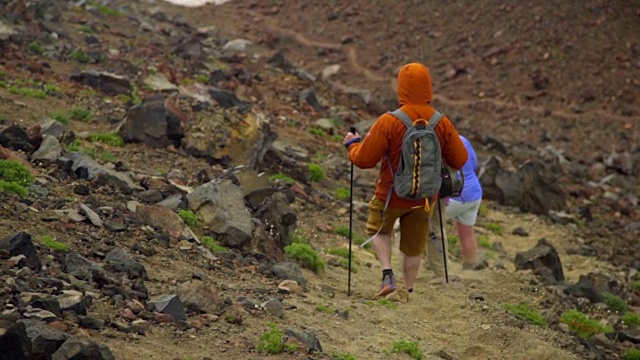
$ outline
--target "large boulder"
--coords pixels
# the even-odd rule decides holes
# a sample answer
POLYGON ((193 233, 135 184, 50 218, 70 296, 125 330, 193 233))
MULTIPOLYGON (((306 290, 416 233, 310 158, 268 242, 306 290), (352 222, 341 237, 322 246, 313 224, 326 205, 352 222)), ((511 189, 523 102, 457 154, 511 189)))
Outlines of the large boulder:
POLYGON ((244 195, 242 189, 229 181, 223 180, 215 180, 198 187, 188 194, 187 197, 189 208, 197 213, 200 220, 214 232, 218 240, 227 247, 243 248, 251 245, 253 226, 253 221, 251 216, 244 204, 244 195))
POLYGON ((165 147, 172 145, 179 147, 182 138, 184 134, 181 112, 160 94, 157 94, 144 99, 142 103, 129 109, 124 123, 120 130, 120 133, 126 141, 137 142, 142 142, 153 147, 165 147))
POLYGON ((515 262, 516 270, 523 270, 528 269, 532 270, 537 274, 542 276, 545 281, 549 283, 560 282, 564 282, 565 278, 564 277, 563 267, 559 256, 554 247, 545 239, 540 239, 535 247, 529 250, 522 252, 516 254, 515 262), (548 273, 552 276, 547 276, 548 273))
POLYGON ((24 360, 31 359, 31 344, 27 336, 25 324, 20 323, 16 323, 15 320, 9 319, 0 319, 0 360, 24 360))
POLYGON ((71 171, 77 176, 91 180, 99 180, 104 183, 112 185, 121 191, 128 194, 143 190, 143 188, 134 182, 128 174, 122 172, 118 172, 114 170, 103 166, 88 155, 81 152, 71 152, 58 159, 60 161, 70 160, 72 162, 71 171))
POLYGON ((80 339, 76 337, 69 337, 52 356, 51 360, 114 360, 115 358, 110 350, 107 346, 93 342, 80 339))
POLYGON ((186 151, 195 156, 205 158, 210 164, 219 164, 226 166, 246 165, 252 168, 256 168, 277 136, 270 128, 266 116, 250 112, 244 115, 234 110, 220 110, 210 115, 202 116, 194 120, 182 142, 186 151))
POLYGON ((492 157, 485 163, 481 172, 480 180, 483 188, 483 194, 486 199, 494 200, 505 205, 518 207, 523 211, 544 215, 551 210, 563 210, 566 205, 566 194, 558 184, 554 176, 540 162, 527 161, 514 172, 503 168, 498 158, 492 157))

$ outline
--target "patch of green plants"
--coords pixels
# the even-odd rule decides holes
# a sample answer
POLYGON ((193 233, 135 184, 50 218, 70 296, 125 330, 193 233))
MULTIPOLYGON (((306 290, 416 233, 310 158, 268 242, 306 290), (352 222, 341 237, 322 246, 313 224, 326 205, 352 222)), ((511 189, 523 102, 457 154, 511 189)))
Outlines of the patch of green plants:
POLYGON ((621 318, 625 325, 632 327, 640 327, 640 314, 628 311, 621 318))
POLYGON ((25 197, 28 193, 27 189, 25 187, 18 184, 14 182, 9 182, 2 180, 0 180, 0 191, 5 192, 3 191, 11 192, 15 193, 21 197, 25 197))
POLYGON ((51 83, 45 83, 44 86, 45 92, 50 95, 53 95, 58 94, 62 92, 62 89, 56 85, 51 83))
POLYGON ((327 249, 327 253, 333 255, 348 259, 349 257, 349 249, 347 248, 340 247, 338 248, 331 248, 327 249))
POLYGON ((4 113, 0 113, 0 122, 3 121, 7 120, 6 119, 6 115, 4 113))
POLYGON ((640 349, 629 349, 623 353, 622 358, 624 360, 640 360, 640 349))
MULTIPOLYGON (((341 258, 338 264, 341 268, 349 270, 349 259, 347 258, 341 258)), ((353 273, 357 273, 358 271, 358 269, 355 264, 355 261, 352 261, 351 268, 351 272, 353 273)))
POLYGON ((328 307, 324 305, 320 304, 319 303, 316 307, 316 310, 320 312, 331 314, 333 314, 336 312, 335 310, 328 307))
POLYGON ((607 306, 610 310, 622 313, 626 312, 628 310, 628 306, 627 304, 623 299, 616 295, 609 293, 604 293, 603 296, 603 301, 607 306))
POLYGON ((198 224, 199 220, 196 214, 191 210, 179 209, 178 214, 179 216, 184 222, 186 224, 190 227, 192 227, 198 224))
POLYGON ((62 123, 66 125, 67 124, 69 123, 70 118, 69 114, 65 113, 66 112, 54 111, 56 112, 52 112, 49 116, 53 119, 62 123))
POLYGON ((546 327, 547 323, 544 317, 536 310, 529 306, 525 304, 503 304, 506 311, 513 315, 534 325, 542 327, 546 327))
POLYGON ((200 82, 204 84, 207 84, 209 81, 209 76, 204 74, 198 74, 197 76, 196 74, 196 79, 200 82))
POLYGON ((28 45, 28 50, 33 53, 37 55, 40 55, 44 53, 44 48, 42 44, 40 42, 34 41, 28 45))
POLYGON ((391 349, 391 353, 400 354, 407 354, 413 359, 417 360, 421 360, 425 359, 425 355, 419 348, 417 343, 412 341, 407 341, 401 340, 399 341, 395 341, 391 349))
POLYGON ((478 245, 481 247, 489 249, 492 249, 492 244, 488 238, 488 237, 484 235, 480 235, 478 238, 478 245))
POLYGON ((277 180, 290 184, 294 184, 296 181, 292 178, 286 175, 281 172, 277 173, 270 176, 269 175, 269 179, 272 181, 279 181, 277 180))
POLYGON ((349 237, 349 227, 348 227, 344 225, 338 225, 335 229, 335 233, 344 237, 347 238, 349 237))
POLYGON ((4 79, 7 75, 6 71, 2 70, 0 70, 0 79, 4 79))
POLYGON ((330 359, 333 360, 356 360, 358 359, 354 356, 348 353, 331 353, 330 355, 330 359))
POLYGON ((342 142, 343 140, 343 139, 342 135, 340 135, 336 134, 332 136, 331 139, 334 142, 342 142))
POLYGON ((90 26, 86 25, 82 25, 79 27, 79 31, 86 34, 93 34, 93 31, 90 26))
POLYGON ((601 333, 608 333, 614 330, 610 327, 601 325, 599 322, 590 318, 586 314, 574 309, 563 313, 560 318, 560 321, 568 325, 571 331, 575 333, 583 339, 587 339, 596 334, 601 333))
POLYGON ((224 252, 228 251, 227 250, 226 248, 218 244, 217 241, 210 236, 203 236, 201 239, 202 244, 213 253, 224 252))
POLYGON ((119 17, 123 15, 117 10, 110 8, 107 6, 92 0, 90 0, 86 2, 89 5, 96 7, 96 8, 100 14, 107 16, 119 17))
POLYGON ((640 289, 640 281, 635 281, 633 284, 633 288, 637 290, 640 289))
POLYGON ((34 182, 34 178, 29 169, 24 165, 16 161, 10 160, 0 160, 0 180, 3 180, 7 182, 12 182, 22 186, 26 186, 31 184, 34 182))
MULTIPOLYGON (((368 239, 366 239, 362 236, 358 235, 354 235, 352 241, 353 239, 353 243, 359 246, 360 246, 368 239)), ((372 249, 372 246, 370 242, 364 246, 364 249, 372 249)))
POLYGON ((98 142, 118 147, 121 147, 125 144, 123 139, 120 135, 113 133, 100 133, 94 134, 89 135, 88 139, 93 142, 98 142))
POLYGON ((324 130, 320 128, 313 128, 309 129, 309 131, 312 135, 324 137, 326 134, 324 130))
POLYGON ((44 246, 50 249, 58 251, 68 251, 68 246, 65 244, 56 240, 56 239, 49 235, 45 235, 40 238, 39 237, 39 242, 44 246))
POLYGON ((47 98, 47 94, 45 91, 37 89, 22 87, 14 86, 10 86, 8 89, 9 93, 16 95, 20 95, 25 96, 41 99, 45 99, 47 98))
POLYGON ((0 88, 6 88, 7 86, 7 85, 6 81, 0 80, 0 88))
POLYGON ((378 300, 378 305, 393 309, 397 308, 397 304, 393 302, 392 302, 385 298, 382 298, 378 300))
POLYGON ((284 333, 279 329, 278 329, 274 323, 271 322, 266 325, 269 327, 269 330, 265 332, 260 336, 258 344, 256 348, 259 352, 266 353, 273 355, 280 354, 285 350, 284 341, 284 333))
POLYGON ((78 49, 73 50, 70 55, 72 58, 81 63, 85 64, 89 62, 90 60, 89 56, 84 52, 84 50, 78 48, 78 49))
POLYGON ((335 190, 336 197, 340 200, 343 201, 349 199, 351 194, 349 189, 345 187, 340 187, 335 190))
POLYGON ((502 226, 496 223, 488 222, 483 224, 483 227, 497 235, 502 235, 502 226))
POLYGON ((93 114, 89 109, 77 107, 72 109, 69 115, 72 120, 87 122, 91 121, 93 117, 93 114))
POLYGON ((139 90, 136 84, 134 83, 132 83, 131 98, 131 102, 135 105, 140 105, 142 102, 142 98, 140 94, 139 90))
POLYGON ((81 142, 79 139, 74 139, 74 140, 65 146, 65 150, 69 152, 77 152, 82 151, 81 142))
POLYGON ((460 239, 457 235, 449 234, 447 235, 447 239, 448 247, 450 252, 457 248, 457 247, 460 243, 460 239))
POLYGON ((325 176, 324 171, 320 165, 312 163, 308 163, 308 170, 312 181, 319 182, 323 180, 325 176))
POLYGON ((97 92, 93 90, 88 89, 84 89, 79 92, 79 95, 84 96, 93 96, 97 95, 97 92))
POLYGON ((96 158, 105 162, 114 163, 118 161, 118 159, 109 151, 103 151, 98 153, 96 158))
POLYGON ((291 258, 300 262, 306 267, 312 270, 317 273, 323 271, 325 267, 325 263, 322 260, 318 254, 309 244, 299 243, 292 243, 292 244, 285 246, 284 250, 287 257, 291 258))
POLYGON ((478 215, 482 217, 486 217, 488 215, 489 211, 489 209, 487 205, 483 203, 481 203, 481 204, 478 211, 478 215))

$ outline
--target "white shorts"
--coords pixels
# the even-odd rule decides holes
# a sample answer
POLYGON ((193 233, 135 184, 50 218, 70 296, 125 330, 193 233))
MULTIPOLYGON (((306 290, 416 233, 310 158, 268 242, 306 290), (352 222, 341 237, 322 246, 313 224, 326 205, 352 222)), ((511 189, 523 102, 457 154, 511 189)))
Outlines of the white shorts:
POLYGON ((474 201, 470 202, 461 202, 453 200, 450 200, 448 205, 446 208, 446 220, 455 220, 459 222, 463 225, 474 226, 476 221, 481 202, 481 200, 474 201))

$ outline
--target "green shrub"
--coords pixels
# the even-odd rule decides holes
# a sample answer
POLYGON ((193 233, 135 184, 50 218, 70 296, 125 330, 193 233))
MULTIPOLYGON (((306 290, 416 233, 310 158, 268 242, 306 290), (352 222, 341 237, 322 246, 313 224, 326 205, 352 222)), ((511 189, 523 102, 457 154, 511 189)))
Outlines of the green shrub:
POLYGON ((25 197, 26 196, 28 192, 26 188, 14 182, 9 182, 2 180, 0 180, 0 191, 4 191, 13 192, 17 194, 21 197, 25 197))
POLYGON ((71 119, 79 121, 87 122, 91 121, 93 117, 93 113, 89 110, 85 108, 75 108, 71 110, 70 115, 71 119))
POLYGON ((81 142, 79 139, 74 139, 73 141, 65 146, 65 150, 69 152, 77 152, 82 151, 81 142))
POLYGON ((312 163, 308 163, 308 168, 310 175, 310 177, 312 181, 319 182, 323 180, 325 175, 323 170, 320 166, 320 165, 312 163))
POLYGON ((378 304, 381 306, 384 306, 392 309, 397 308, 397 304, 393 302, 392 302, 385 298, 382 298, 378 300, 378 304))
POLYGON ((640 281, 635 281, 633 284, 633 288, 637 290, 640 290, 640 281))
POLYGON ((341 248, 331 248, 327 249, 327 253, 344 258, 348 259, 349 257, 349 249, 340 247, 341 248))
POLYGON ((201 239, 202 244, 213 253, 226 252, 227 250, 226 248, 220 245, 210 236, 203 236, 201 239))
POLYGON ((79 31, 88 34, 92 34, 93 32, 93 31, 90 26, 86 25, 82 25, 79 27, 79 31))
POLYGON ((330 355, 330 359, 333 360, 356 360, 358 359, 354 356, 348 353, 331 353, 330 355))
POLYGON ((39 241, 42 245, 53 250, 60 251, 68 251, 68 246, 65 244, 58 241, 54 238, 51 236, 47 235, 40 237, 39 241))
POLYGON ((478 211, 478 216, 485 217, 488 215, 489 210, 488 206, 484 203, 481 203, 481 204, 478 211))
POLYGON ((119 160, 109 151, 102 151, 104 152, 100 152, 97 154, 97 158, 105 162, 115 163, 119 160))
POLYGON ((197 225, 199 221, 197 216, 193 211, 189 210, 180 209, 178 212, 179 217, 190 227, 197 225))
POLYGON ((90 60, 89 56, 84 52, 84 50, 78 48, 78 49, 73 50, 71 53, 71 57, 75 59, 77 61, 84 64, 88 63, 90 60))
POLYGON ((325 267, 324 263, 315 250, 308 244, 297 243, 293 243, 286 246, 284 249, 286 255, 291 258, 301 262, 305 267, 311 269, 315 272, 319 272, 323 271, 325 267))
POLYGON ((478 238, 478 244, 479 246, 485 248, 490 249, 492 248, 492 244, 488 238, 484 235, 480 235, 478 238))
POLYGON ((6 71, 2 70, 0 70, 0 79, 4 79, 7 75, 6 71))
POLYGON ((312 128, 308 131, 313 135, 317 136, 321 136, 324 137, 326 133, 325 132, 323 129, 317 128, 312 128))
POLYGON ((0 180, 3 180, 7 182, 13 182, 18 184, 22 186, 26 186, 31 184, 34 182, 34 178, 29 169, 24 165, 16 161, 10 160, 0 160, 0 180))
MULTIPOLYGON (((353 239, 353 243, 359 246, 363 244, 367 239, 359 235, 354 235, 352 241, 353 239)), ((370 249, 372 248, 371 241, 364 246, 364 249, 370 249)))
POLYGON ((271 354, 273 355, 282 353, 285 349, 284 344, 284 333, 279 329, 278 329, 274 323, 268 323, 269 330, 264 333, 260 336, 259 342, 256 348, 260 352, 271 354))
POLYGON ((286 175, 281 172, 278 173, 270 176, 269 175, 269 179, 272 181, 277 181, 277 180, 290 184, 295 184, 296 182, 294 179, 286 175))
POLYGON ((348 227, 344 225, 338 225, 335 229, 335 233, 344 237, 347 238, 349 237, 349 227, 348 227))
POLYGON ((511 314, 536 326, 545 327, 547 323, 543 316, 539 312, 525 304, 518 304, 514 305, 510 304, 504 304, 504 308, 511 314))
POLYGON ((62 112, 58 112, 52 112, 50 115, 51 118, 64 124, 68 124, 70 118, 69 114, 62 112))
POLYGON ((15 86, 11 86, 8 90, 10 94, 32 97, 40 99, 45 99, 47 98, 47 94, 45 91, 37 89, 28 88, 24 88, 15 86))
POLYGON ((575 333, 583 339, 589 339, 592 335, 600 333, 608 333, 614 331, 609 327, 602 326, 599 322, 589 318, 587 315, 577 310, 569 310, 561 315, 560 321, 568 325, 571 331, 575 333))
POLYGON ((621 318, 621 319, 624 323, 626 325, 630 327, 640 327, 640 315, 636 313, 632 312, 626 312, 621 318))
POLYGON ((308 244, 308 240, 306 238, 303 234, 296 230, 296 231, 293 232, 291 240, 292 243, 307 244, 308 244))
POLYGON ((605 293, 604 295, 603 293, 604 302, 610 310, 622 313, 626 312, 628 310, 628 306, 624 300, 618 296, 615 295, 610 293, 605 293))
POLYGON ((393 345, 391 352, 398 354, 407 354, 412 358, 416 360, 421 360, 425 358, 424 354, 418 347, 417 342, 407 341, 396 341, 393 345))
POLYGON ((44 53, 44 48, 42 44, 36 41, 31 43, 28 46, 28 50, 37 55, 40 55, 44 53))
POLYGON ((496 223, 488 222, 483 224, 484 227, 495 234, 500 235, 502 235, 502 226, 496 223))
POLYGON ((622 357, 623 360, 640 360, 640 349, 630 349, 626 351, 625 351, 622 357))
POLYGON ((120 135, 113 133, 101 133, 97 134, 92 134, 87 138, 91 141, 99 142, 113 146, 120 147, 124 146, 124 140, 120 135))
POLYGON ((320 304, 316 306, 316 310, 320 312, 331 314, 334 314, 336 311, 324 305, 320 304))
POLYGON ((351 194, 349 189, 344 187, 339 187, 341 188, 336 189, 336 196, 339 200, 343 201, 349 199, 351 194))

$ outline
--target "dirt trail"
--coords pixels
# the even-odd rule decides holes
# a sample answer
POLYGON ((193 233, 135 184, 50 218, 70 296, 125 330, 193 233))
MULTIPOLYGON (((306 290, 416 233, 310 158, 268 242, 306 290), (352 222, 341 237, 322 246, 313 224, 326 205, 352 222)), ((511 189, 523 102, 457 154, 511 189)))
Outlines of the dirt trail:
MULTIPOLYGON (((449 285, 431 284, 430 272, 421 269, 415 292, 408 303, 389 306, 373 300, 372 296, 379 284, 380 268, 373 254, 365 250, 354 249, 357 270, 352 279, 353 296, 347 297, 347 270, 329 266, 324 274, 317 275, 305 270, 310 291, 303 296, 286 296, 283 301, 287 310, 283 319, 276 319, 263 313, 248 317, 242 325, 182 333, 169 326, 154 329, 144 337, 132 337, 119 334, 114 338, 102 338, 113 350, 118 359, 197 359, 208 356, 213 359, 235 358, 240 359, 271 358, 253 353, 247 348, 256 343, 267 322, 274 321, 280 329, 308 327, 316 332, 326 353, 350 353, 360 359, 407 359, 406 355, 387 355, 395 340, 415 341, 428 359, 442 359, 436 353, 443 351, 458 359, 578 359, 563 348, 574 341, 568 335, 530 325, 524 325, 505 312, 502 305, 522 303, 535 305, 543 293, 530 286, 531 274, 514 271, 513 260, 516 252, 531 248, 541 238, 545 238, 562 250, 571 238, 571 228, 550 224, 532 215, 506 212, 492 209, 478 223, 491 222, 501 225, 504 235, 498 236, 478 226, 478 234, 484 234, 491 242, 500 241, 506 252, 490 260, 491 268, 476 272, 462 271, 459 262, 452 258, 451 274, 461 277, 462 282, 452 281, 449 285), (323 312, 319 308, 335 310, 349 309, 349 320, 344 320, 335 314, 323 312), (523 227, 530 234, 527 238, 510 235, 515 227, 523 227), (319 288, 327 286, 335 288, 335 296, 319 288), (506 269, 498 270, 493 267, 497 263, 502 263, 506 269), (480 294, 484 301, 471 300, 480 294)), ((602 269, 608 267, 591 259, 567 254, 560 250, 567 278, 575 278, 588 270, 602 269)), ((145 263, 150 274, 156 274, 156 280, 180 279, 199 268, 195 265, 175 262, 170 273, 159 264, 145 263)), ((322 222, 340 226, 344 221, 328 215, 303 213, 300 229, 307 234, 316 233, 315 224, 322 222)), ((309 240, 318 248, 346 246, 345 240, 335 235, 317 234, 309 240)), ((243 288, 276 286, 276 281, 262 282, 240 272, 237 283, 223 284, 231 288, 239 285, 243 288)), ((304 358, 301 354, 287 354, 272 358, 287 359, 304 358)), ((395 270, 400 272, 397 250, 394 258, 395 270)), ((354 228, 359 232, 364 225, 357 221, 354 228)))

